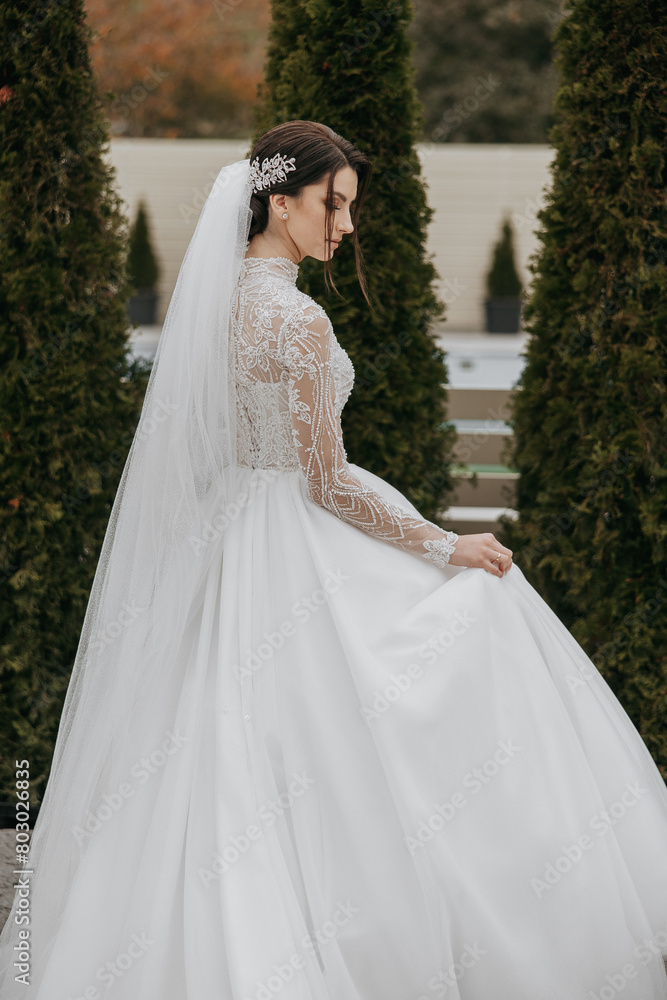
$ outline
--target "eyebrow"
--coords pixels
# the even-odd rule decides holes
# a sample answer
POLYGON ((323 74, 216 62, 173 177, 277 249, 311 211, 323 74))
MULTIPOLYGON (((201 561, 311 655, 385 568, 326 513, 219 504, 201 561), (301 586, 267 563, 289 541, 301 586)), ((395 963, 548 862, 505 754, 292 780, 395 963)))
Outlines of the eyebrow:
MULTIPOLYGON (((347 200, 346 196, 339 192, 335 191, 332 193, 343 200, 343 202, 346 202, 347 200)), ((356 194, 354 200, 352 201, 356 200, 356 194)))

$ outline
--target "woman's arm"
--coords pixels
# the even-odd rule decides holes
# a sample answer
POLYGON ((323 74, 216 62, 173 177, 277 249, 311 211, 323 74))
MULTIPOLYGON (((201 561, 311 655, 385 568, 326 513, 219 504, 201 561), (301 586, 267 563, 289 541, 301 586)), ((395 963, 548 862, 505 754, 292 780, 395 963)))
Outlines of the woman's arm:
POLYGON ((314 302, 300 313, 298 323, 290 324, 283 335, 280 356, 288 374, 288 389, 294 439, 311 500, 364 531, 425 558, 442 568, 448 563, 459 537, 455 532, 446 531, 429 521, 415 517, 385 499, 373 489, 361 483, 349 467, 343 443, 342 429, 335 405, 335 391, 331 358, 335 345, 330 321, 319 305, 314 302))

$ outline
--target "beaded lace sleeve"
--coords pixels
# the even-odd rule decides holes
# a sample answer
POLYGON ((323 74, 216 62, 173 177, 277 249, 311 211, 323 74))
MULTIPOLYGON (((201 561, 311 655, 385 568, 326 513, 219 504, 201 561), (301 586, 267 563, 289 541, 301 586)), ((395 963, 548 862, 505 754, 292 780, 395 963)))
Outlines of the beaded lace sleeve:
POLYGON ((337 347, 329 319, 316 303, 299 311, 298 322, 291 324, 283 335, 281 362, 286 368, 293 437, 311 500, 358 528, 432 561, 439 567, 446 566, 459 538, 455 532, 443 530, 428 520, 413 517, 410 513, 387 501, 373 489, 363 484, 349 467, 344 447, 339 411, 335 404, 335 385, 333 376, 332 353, 337 347))

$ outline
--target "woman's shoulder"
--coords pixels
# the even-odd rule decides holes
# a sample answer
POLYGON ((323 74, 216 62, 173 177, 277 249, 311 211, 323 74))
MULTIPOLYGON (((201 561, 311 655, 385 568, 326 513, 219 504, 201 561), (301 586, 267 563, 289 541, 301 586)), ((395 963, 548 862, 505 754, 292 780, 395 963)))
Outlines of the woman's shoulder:
POLYGON ((288 328, 310 326, 334 331, 330 319, 324 307, 308 294, 295 286, 282 285, 273 290, 272 296, 275 304, 279 306, 288 328))
POLYGON ((309 319, 321 319, 331 326, 331 322, 327 312, 322 305, 309 295, 299 289, 295 289, 300 296, 299 301, 301 307, 307 315, 309 319))
POLYGON ((328 315, 322 305, 306 293, 294 287, 294 295, 290 300, 290 305, 282 310, 283 320, 278 340, 280 351, 286 355, 307 356, 316 359, 324 360, 330 356, 336 339, 332 324, 328 315))
POLYGON ((296 286, 296 273, 290 269, 288 274, 283 273, 283 268, 287 269, 289 264, 271 259, 269 264, 264 263, 265 259, 259 258, 262 262, 244 269, 241 278, 241 284, 246 305, 250 307, 250 312, 257 315, 264 327, 269 318, 281 344, 296 337, 300 340, 313 337, 322 340, 335 339, 332 323, 324 307, 311 296, 296 286))

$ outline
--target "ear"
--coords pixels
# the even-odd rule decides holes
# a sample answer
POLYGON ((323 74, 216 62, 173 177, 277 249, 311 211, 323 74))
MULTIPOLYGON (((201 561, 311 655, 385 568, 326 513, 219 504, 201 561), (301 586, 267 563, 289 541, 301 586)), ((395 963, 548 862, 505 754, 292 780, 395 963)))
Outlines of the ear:
POLYGON ((271 194, 269 199, 271 206, 276 213, 280 216, 287 208, 287 196, 283 193, 278 193, 276 194, 271 194))

